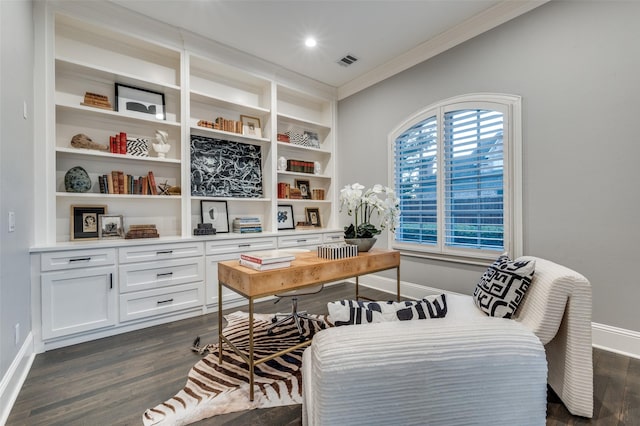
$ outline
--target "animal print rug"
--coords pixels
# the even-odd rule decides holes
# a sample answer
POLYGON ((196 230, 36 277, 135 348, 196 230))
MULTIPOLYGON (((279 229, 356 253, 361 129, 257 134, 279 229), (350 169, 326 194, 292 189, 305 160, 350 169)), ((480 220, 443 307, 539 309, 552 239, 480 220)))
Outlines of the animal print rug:
MULTIPOLYGON (((254 385, 254 401, 249 400, 249 378, 246 363, 227 345, 223 346, 223 365, 218 364, 219 345, 217 343, 193 348, 203 354, 208 353, 205 357, 196 363, 189 372, 186 385, 173 397, 161 404, 145 411, 142 417, 144 425, 184 425, 217 415, 252 409, 298 404, 302 403, 302 390, 301 369, 303 348, 294 351, 255 366, 254 385)), ((273 335, 267 334, 267 329, 271 322, 272 315, 254 314, 254 352, 256 357, 263 357, 299 343, 299 334, 293 322, 274 329, 273 335)), ((228 323, 223 332, 244 354, 248 356, 248 313, 236 312, 225 316, 228 323)), ((311 338, 319 329, 327 327, 327 318, 323 316, 316 316, 323 319, 323 323, 302 320, 305 336, 311 338)))

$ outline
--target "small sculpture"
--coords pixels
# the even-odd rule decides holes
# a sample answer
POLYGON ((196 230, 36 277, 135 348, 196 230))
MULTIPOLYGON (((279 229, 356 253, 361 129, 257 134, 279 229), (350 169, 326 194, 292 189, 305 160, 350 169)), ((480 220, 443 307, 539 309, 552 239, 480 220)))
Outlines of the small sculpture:
POLYGON ((165 154, 171 149, 171 145, 167 143, 168 137, 168 132, 160 130, 157 130, 156 133, 155 138, 158 143, 153 143, 153 148, 156 152, 158 158, 165 158, 165 154))
POLYGON ((319 161, 315 161, 314 164, 314 174, 319 175, 322 173, 322 167, 320 162, 319 161))
POLYGON ((98 150, 108 150, 108 146, 100 144, 93 142, 91 138, 84 134, 77 134, 72 137, 71 142, 71 146, 75 148, 80 148, 98 150))
POLYGON ((278 158, 278 171, 286 171, 287 169, 287 159, 283 156, 282 156, 278 158))
POLYGON ((65 175, 64 180, 65 190, 66 192, 83 193, 87 192, 91 189, 92 185, 91 179, 85 169, 79 166, 75 166, 68 170, 65 175))

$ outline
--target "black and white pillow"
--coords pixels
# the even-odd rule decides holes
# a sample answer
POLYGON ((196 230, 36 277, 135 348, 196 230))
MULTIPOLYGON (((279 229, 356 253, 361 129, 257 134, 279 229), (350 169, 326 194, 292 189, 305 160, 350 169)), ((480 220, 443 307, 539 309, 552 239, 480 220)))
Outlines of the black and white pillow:
POLYGON ((488 315, 494 317, 511 318, 523 299, 531 283, 535 268, 535 260, 531 259, 523 260, 517 259, 513 261, 506 255, 502 255, 485 271, 477 285, 473 295, 476 306, 488 315))
POLYGON ((447 312, 447 307, 445 294, 437 296, 428 296, 419 301, 387 302, 366 302, 350 300, 345 300, 328 303, 329 316, 336 326, 356 324, 412 320, 417 319, 444 318, 447 312))

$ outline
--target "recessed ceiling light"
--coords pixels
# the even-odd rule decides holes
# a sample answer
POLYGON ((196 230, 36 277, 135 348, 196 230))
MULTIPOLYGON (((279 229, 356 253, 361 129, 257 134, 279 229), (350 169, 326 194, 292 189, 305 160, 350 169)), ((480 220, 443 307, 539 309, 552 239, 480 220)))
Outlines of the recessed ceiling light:
POLYGON ((317 44, 316 40, 312 37, 307 37, 305 41, 305 45, 308 47, 315 47, 317 44))

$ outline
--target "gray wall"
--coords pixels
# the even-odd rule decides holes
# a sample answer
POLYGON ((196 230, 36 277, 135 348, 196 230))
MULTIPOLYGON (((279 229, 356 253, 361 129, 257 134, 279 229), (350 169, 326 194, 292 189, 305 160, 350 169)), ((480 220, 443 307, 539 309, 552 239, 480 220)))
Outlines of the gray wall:
MULTIPOLYGON (((584 274, 593 285, 593 321, 640 332, 640 317, 637 306, 640 299, 640 286, 635 271, 639 261, 640 226, 638 222, 640 207, 639 173, 640 141, 637 133, 640 116, 640 25, 640 2, 588 2, 558 1, 546 4, 493 30, 340 102, 338 110, 338 150, 340 187, 355 181, 368 185, 387 182, 387 134, 408 115, 436 101, 460 94, 476 92, 497 92, 515 94, 523 96, 524 228, 524 253, 554 260, 584 274)), ((483 268, 403 257, 402 280, 470 294, 483 268)))
POLYGON ((0 377, 4 376, 31 329, 29 248, 32 243, 34 171, 33 166, 33 60, 34 49, 32 10, 32 2, 27 0, 0 0, 0 202, 0 377), (8 211, 16 212, 16 231, 8 233, 8 211), (20 337, 17 346, 14 341, 14 326, 20 323, 20 337), (23 118, 23 101, 28 105, 28 119, 23 118))

